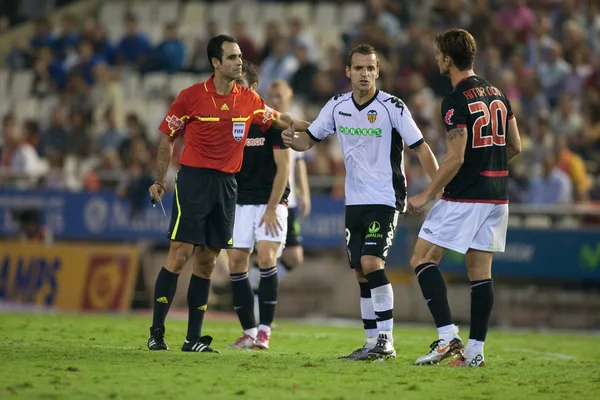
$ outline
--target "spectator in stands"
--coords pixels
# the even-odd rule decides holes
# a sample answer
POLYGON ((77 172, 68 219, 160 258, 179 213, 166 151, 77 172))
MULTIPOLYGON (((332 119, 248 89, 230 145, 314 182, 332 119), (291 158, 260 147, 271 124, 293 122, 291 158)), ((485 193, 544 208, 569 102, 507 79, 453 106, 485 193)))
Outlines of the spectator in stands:
POLYGON ((119 155, 127 167, 131 162, 135 139, 141 139, 147 146, 148 142, 144 129, 136 114, 128 114, 126 118, 126 137, 122 142, 119 149, 119 155))
POLYGON ((122 143, 125 138, 123 133, 116 125, 114 116, 115 112, 111 107, 105 111, 104 122, 104 129, 97 138, 96 145, 96 149, 101 153, 107 150, 113 150, 118 151, 122 143))
POLYGON ((255 40, 247 31, 245 22, 241 20, 237 20, 233 25, 233 33, 238 42, 238 44, 242 52, 244 59, 254 64, 259 65, 262 60, 260 52, 256 45, 255 40))
POLYGON ((35 148, 37 148, 38 143, 40 135, 40 130, 39 125, 37 121, 32 119, 29 119, 24 122, 23 127, 23 132, 26 142, 35 148))
POLYGON ((209 39, 220 34, 218 24, 215 20, 209 20, 205 25, 206 31, 204 37, 196 37, 193 43, 193 47, 191 52, 191 56, 186 66, 186 71, 197 73, 205 73, 212 72, 212 67, 209 63, 206 53, 206 50, 209 39))
POLYGON ((83 160, 90 155, 92 147, 92 141, 90 129, 89 118, 80 110, 76 110, 71 112, 70 124, 67 137, 67 154, 75 156, 80 160, 83 160))
POLYGON ((289 41, 284 37, 279 37, 275 43, 273 49, 272 54, 267 57, 263 62, 261 66, 261 72, 259 82, 259 92, 265 94, 266 94, 268 88, 273 81, 280 79, 289 82, 298 68, 298 62, 295 57, 290 55, 288 51, 289 41))
POLYGON ((308 59, 312 62, 317 62, 320 58, 320 52, 312 38, 304 31, 302 21, 298 18, 293 17, 288 21, 289 47, 289 54, 295 57, 299 46, 304 46, 306 49, 308 59))
POLYGON ((65 153, 67 148, 67 128, 66 124, 67 116, 67 109, 63 106, 58 106, 53 111, 50 126, 41 132, 37 146, 37 152, 41 157, 45 157, 47 152, 50 151, 65 153))
POLYGON ((317 67, 316 64, 309 60, 307 47, 301 43, 296 48, 295 56, 298 61, 299 66, 297 71, 294 74, 291 80, 291 86, 294 92, 295 96, 298 100, 305 100, 310 96, 312 79, 317 71, 317 67))
POLYGON ((54 38, 52 34, 52 28, 51 24, 49 20, 45 18, 38 18, 34 23, 34 34, 30 41, 30 45, 32 49, 33 55, 37 49, 48 46, 52 47, 54 42, 54 38))
POLYGON ((552 20, 544 12, 538 16, 534 34, 530 36, 526 45, 527 63, 529 67, 538 68, 541 64, 549 62, 552 50, 557 43, 551 36, 552 24, 552 20))
POLYGON ((32 95, 42 98, 55 93, 65 85, 66 75, 65 69, 61 61, 55 57, 50 46, 39 48, 38 56, 33 68, 32 95))
POLYGON ((265 36, 264 41, 261 62, 271 55, 275 46, 279 39, 282 35, 280 27, 278 23, 274 21, 268 21, 265 27, 265 36))
POLYGON ((35 209, 24 209, 14 212, 13 218, 18 222, 19 228, 18 239, 22 242, 43 242, 50 245, 53 241, 53 234, 46 226, 42 224, 39 210, 35 209))
POLYGON ((470 23, 467 29, 475 39, 479 50, 484 49, 491 43, 491 37, 493 32, 490 28, 492 25, 491 11, 487 0, 475 0, 472 5, 473 9, 471 16, 470 23))
POLYGON ((100 55, 95 53, 93 42, 87 39, 80 42, 78 48, 79 61, 75 68, 81 75, 86 84, 92 86, 95 82, 95 77, 93 72, 96 65, 100 63, 104 63, 107 61, 100 55))
POLYGON ((526 118, 530 118, 534 119, 542 115, 550 115, 550 106, 548 100, 541 89, 539 77, 536 73, 531 78, 520 82, 521 88, 521 96, 520 98, 522 115, 526 118))
POLYGON ((18 37, 14 39, 14 40, 8 52, 5 57, 5 64, 8 69, 13 70, 19 70, 31 68, 35 59, 28 44, 26 39, 22 37, 18 37))
POLYGON ((117 152, 113 150, 107 150, 101 154, 101 158, 97 165, 84 174, 84 186, 86 190, 94 192, 105 189, 106 190, 115 190, 123 176, 124 172, 121 167, 119 157, 117 152))
POLYGON ((27 188, 33 188, 37 186, 38 179, 43 170, 37 153, 33 147, 25 141, 23 134, 15 127, 4 131, 4 141, 0 155, 0 164, 3 172, 0 176, 0 182, 4 185, 14 186, 22 189, 27 188))
POLYGON ((533 178, 530 183, 528 191, 527 200, 528 204, 546 204, 550 205, 571 203, 573 199, 572 189, 572 185, 568 175, 563 172, 559 167, 556 159, 553 153, 546 153, 543 158, 541 175, 533 178))
MULTIPOLYGON (((387 0, 369 0, 367 4, 367 13, 364 19, 373 21, 386 32, 388 37, 395 39, 398 35, 400 31, 400 22, 395 16, 386 9, 387 4, 387 0)), ((361 21, 344 21, 347 23, 358 23, 361 21)))
POLYGON ((567 136, 568 141, 575 145, 579 139, 583 124, 582 116, 574 110, 573 97, 570 93, 562 93, 559 97, 558 109, 551 114, 550 119, 552 130, 558 134, 567 136))
POLYGON ((61 60, 65 60, 70 54, 74 57, 80 37, 78 30, 77 21, 73 15, 66 15, 61 18, 61 24, 60 31, 53 41, 52 46, 55 55, 61 60))
POLYGON ((551 48, 548 62, 544 62, 540 65, 538 70, 542 89, 553 107, 557 104, 560 93, 563 90, 566 77, 570 74, 572 68, 570 64, 564 59, 561 45, 556 44, 551 48))
POLYGON ((133 219, 141 213, 148 204, 148 191, 147 189, 154 181, 151 171, 147 167, 144 163, 135 160, 128 168, 126 172, 123 176, 116 189, 117 195, 128 199, 130 203, 130 218, 133 219))
POLYGON ((575 202, 584 202, 588 200, 589 196, 589 191, 591 187, 591 181, 588 175, 585 163, 581 157, 570 150, 567 145, 567 141, 566 137, 562 135, 558 135, 555 139, 554 153, 560 169, 569 177, 574 189, 573 192, 575 202))
POLYGON ((72 169, 65 168, 65 158, 63 152, 55 150, 47 151, 48 171, 43 176, 40 183, 40 187, 44 189, 65 190, 75 191, 79 189, 80 185, 72 169))
POLYGON ((132 14, 127 14, 124 21, 125 27, 125 34, 121 40, 117 49, 117 59, 119 64, 128 66, 139 71, 146 61, 151 49, 151 44, 147 35, 138 31, 138 27, 137 18, 132 14))
POLYGON ((83 29, 80 36, 80 40, 90 40, 93 44, 95 53, 101 56, 111 65, 116 65, 116 55, 114 46, 109 41, 105 28, 99 25, 95 19, 90 17, 86 19, 83 25, 83 29))
POLYGON ((96 126, 101 124, 105 121, 105 117, 108 110, 112 110, 112 118, 117 129, 124 129, 124 117, 125 101, 123 88, 118 79, 117 72, 104 63, 100 63, 94 66, 93 72, 95 79, 95 85, 91 90, 90 97, 94 105, 93 114, 93 121, 96 126))
POLYGON ((535 16, 531 8, 527 4, 527 0, 512 0, 510 3, 500 9, 494 16, 494 22, 501 32, 508 30, 513 31, 516 35, 516 39, 521 43, 526 43, 534 29, 535 23, 535 16))
POLYGON ((185 55, 185 50, 183 42, 178 35, 177 26, 175 23, 169 23, 165 25, 164 32, 164 36, 163 40, 156 49, 156 55, 158 63, 158 69, 170 74, 178 72, 182 69, 185 55))

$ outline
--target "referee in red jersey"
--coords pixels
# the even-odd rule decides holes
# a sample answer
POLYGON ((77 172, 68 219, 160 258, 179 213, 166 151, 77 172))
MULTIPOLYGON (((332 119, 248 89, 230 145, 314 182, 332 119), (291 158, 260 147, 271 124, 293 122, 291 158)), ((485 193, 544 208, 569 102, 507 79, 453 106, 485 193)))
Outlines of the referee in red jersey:
MULTIPOLYGON (((258 125, 263 131, 272 126, 285 130, 292 121, 292 117, 269 108, 256 92, 235 83, 242 75, 242 54, 235 38, 221 34, 210 40, 207 47, 207 55, 215 73, 207 80, 182 90, 171 106, 159 129, 163 134, 158 150, 156 173, 156 182, 148 189, 153 201, 160 201, 165 193, 165 176, 173 154, 173 141, 184 132, 184 150, 180 160, 181 166, 176 178, 173 208, 168 236, 171 242, 167 260, 157 278, 155 288, 153 321, 148 342, 149 350, 167 350, 164 322, 175 293, 179 274, 189 259, 193 257, 193 270, 187 296, 189 311, 187 336, 181 351, 218 352, 210 347, 213 338, 200 334, 209 294, 210 280, 220 249, 233 247, 233 232, 237 187, 234 175, 241 167, 246 137, 251 124, 258 125)), ((293 119, 297 131, 305 131, 309 123, 293 119)))

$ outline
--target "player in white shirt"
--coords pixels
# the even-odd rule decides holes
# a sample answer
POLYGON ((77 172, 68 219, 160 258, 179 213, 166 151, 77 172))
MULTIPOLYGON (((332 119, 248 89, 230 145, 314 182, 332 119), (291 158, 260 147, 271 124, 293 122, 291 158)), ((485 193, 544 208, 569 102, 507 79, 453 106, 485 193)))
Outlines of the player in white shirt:
POLYGON ((359 45, 350 51, 346 68, 346 76, 351 79, 352 92, 334 96, 322 109, 318 117, 305 133, 295 133, 293 124, 283 133, 284 143, 298 151, 306 151, 328 136, 337 134, 342 150, 346 172, 345 188, 346 204, 346 241, 350 266, 355 270, 360 287, 362 316, 366 337, 365 345, 344 358, 355 360, 393 358, 396 354, 392 336, 394 295, 384 269, 386 256, 393 242, 399 217, 406 212, 406 184, 403 159, 404 143, 417 153, 420 163, 431 178, 439 168, 436 159, 411 116, 410 112, 401 100, 376 88, 375 82, 379 75, 379 62, 376 50, 371 45, 359 45))

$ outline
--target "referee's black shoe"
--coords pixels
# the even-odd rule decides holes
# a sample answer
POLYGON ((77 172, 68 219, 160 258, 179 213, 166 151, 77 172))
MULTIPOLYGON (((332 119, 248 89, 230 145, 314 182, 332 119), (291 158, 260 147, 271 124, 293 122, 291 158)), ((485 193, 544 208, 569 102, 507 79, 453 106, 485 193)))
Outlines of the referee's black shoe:
POLYGON ((199 340, 195 341, 189 341, 186 339, 182 347, 182 351, 187 352, 201 352, 218 353, 220 352, 210 347, 210 345, 213 339, 211 336, 202 336, 199 340))
POLYGON ((164 338, 164 330, 158 328, 154 330, 151 326, 150 331, 150 336, 148 340, 148 350, 168 350, 169 348, 164 338))

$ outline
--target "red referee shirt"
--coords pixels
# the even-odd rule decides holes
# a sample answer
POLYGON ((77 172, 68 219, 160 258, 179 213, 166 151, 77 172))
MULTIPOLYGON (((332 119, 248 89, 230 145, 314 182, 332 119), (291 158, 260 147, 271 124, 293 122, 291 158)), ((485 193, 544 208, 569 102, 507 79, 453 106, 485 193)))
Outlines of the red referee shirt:
POLYGON ((216 93, 212 76, 206 81, 192 86, 182 90, 171 106, 159 129, 163 133, 172 137, 178 137, 185 129, 184 142, 185 146, 180 160, 181 164, 186 166, 212 169, 227 173, 236 173, 241 169, 245 140, 251 124, 257 125, 263 130, 269 128, 277 116, 277 112, 268 107, 260 96, 252 90, 234 83, 232 91, 226 95, 216 93))

